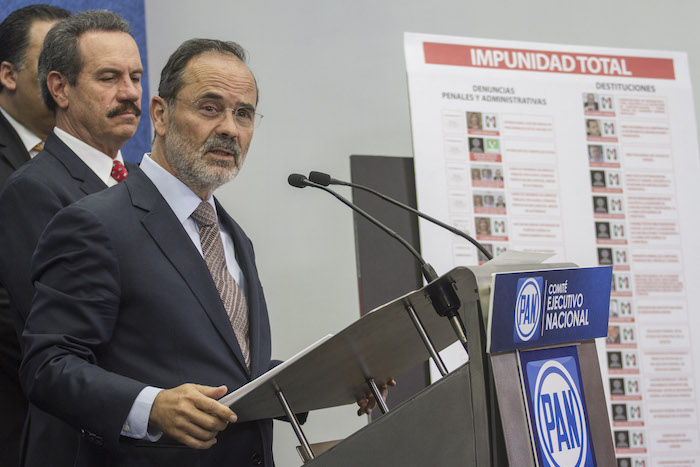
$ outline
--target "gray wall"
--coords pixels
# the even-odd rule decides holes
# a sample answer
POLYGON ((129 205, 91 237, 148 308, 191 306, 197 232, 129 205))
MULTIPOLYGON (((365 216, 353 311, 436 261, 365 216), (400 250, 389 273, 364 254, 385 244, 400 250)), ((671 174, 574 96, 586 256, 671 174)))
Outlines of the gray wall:
MULTIPOLYGON (((146 19, 152 90, 156 90, 160 70, 175 47, 190 37, 210 37, 238 41, 248 49, 261 91, 259 111, 266 116, 256 132, 244 170, 234 182, 218 191, 217 196, 253 239, 271 316, 274 357, 286 358, 326 334, 337 332, 359 316, 352 216, 349 210, 319 191, 292 189, 285 179, 291 172, 325 171, 340 179, 349 179, 349 154, 411 156, 411 136, 403 48, 403 31, 583 45, 688 51, 695 88, 700 90, 700 39, 697 22, 700 17, 700 3, 692 0, 591 0, 587 1, 537 0, 526 2, 496 0, 480 1, 357 0, 351 1, 294 0, 196 1, 146 0, 146 19)), ((347 436, 367 422, 356 416, 352 406, 313 414, 306 426, 312 443, 347 436)), ((297 443, 288 425, 276 424, 275 450, 277 467, 296 466, 302 464, 293 449, 297 443)))

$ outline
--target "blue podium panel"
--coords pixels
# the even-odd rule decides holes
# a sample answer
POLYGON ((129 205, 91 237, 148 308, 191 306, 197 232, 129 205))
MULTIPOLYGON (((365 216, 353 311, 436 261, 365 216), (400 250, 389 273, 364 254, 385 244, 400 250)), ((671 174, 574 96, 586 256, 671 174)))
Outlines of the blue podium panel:
POLYGON ((594 267, 493 274, 491 292, 491 309, 489 314, 487 351, 493 353, 573 342, 607 336, 607 331, 612 274, 612 267, 594 267))
POLYGON ((596 465, 587 413, 586 403, 580 376, 578 354, 575 345, 555 348, 519 352, 521 371, 528 409, 531 432, 540 466, 547 467, 587 467, 596 465))

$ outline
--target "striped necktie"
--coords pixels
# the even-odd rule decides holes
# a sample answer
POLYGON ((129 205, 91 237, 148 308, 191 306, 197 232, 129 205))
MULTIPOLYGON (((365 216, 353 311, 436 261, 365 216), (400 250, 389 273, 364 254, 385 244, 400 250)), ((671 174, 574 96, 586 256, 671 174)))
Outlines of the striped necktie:
POLYGON ((200 228, 200 240, 204 258, 227 313, 245 360, 246 365, 250 371, 249 334, 248 311, 247 302, 242 290, 231 275, 226 264, 225 254, 215 211, 209 202, 201 202, 191 216, 200 228))

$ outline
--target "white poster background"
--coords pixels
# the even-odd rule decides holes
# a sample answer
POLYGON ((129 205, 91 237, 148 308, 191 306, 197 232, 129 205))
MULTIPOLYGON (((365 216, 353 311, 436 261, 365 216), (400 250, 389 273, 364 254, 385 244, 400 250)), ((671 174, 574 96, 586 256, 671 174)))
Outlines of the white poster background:
MULTIPOLYGON (((668 465, 669 459, 693 466, 700 455, 696 389, 700 370, 699 322, 700 278, 698 236, 700 229, 700 170, 693 103, 686 53, 517 42, 406 33, 405 44, 419 209, 455 226, 491 245, 495 255, 507 248, 554 254, 553 262, 571 261, 583 267, 613 262, 615 282, 608 340, 598 346, 618 459, 628 459, 631 466, 668 465), (554 55, 584 61, 591 56, 607 61, 608 69, 556 68, 545 71, 533 69, 540 65, 551 66, 554 55), (550 58, 517 63, 507 51, 520 51, 522 59, 542 51, 550 58), (476 49, 482 50, 481 63, 474 63, 476 49), (430 53, 425 43, 439 44, 430 53), (622 67, 610 68, 614 57, 622 67), (596 104, 585 104, 591 93, 596 104), (645 71, 662 77, 643 76, 645 71), (470 124, 471 113, 479 114, 470 124)), ((420 220, 421 252, 440 274, 458 265, 474 265, 480 261, 474 247, 440 228, 420 220)), ((453 368, 465 359, 458 347, 448 357, 453 368)))

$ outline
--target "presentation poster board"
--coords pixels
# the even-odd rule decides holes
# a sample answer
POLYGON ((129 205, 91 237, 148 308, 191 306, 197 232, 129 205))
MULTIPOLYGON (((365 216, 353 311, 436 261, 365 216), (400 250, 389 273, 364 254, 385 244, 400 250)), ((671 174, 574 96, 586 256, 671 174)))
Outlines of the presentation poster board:
MULTIPOLYGON (((479 239, 495 256, 508 249, 553 254, 552 262, 572 261, 582 267, 613 266, 608 338, 599 342, 599 352, 619 466, 700 465, 700 431, 697 390, 700 371, 700 286, 700 252, 696 238, 700 232, 700 171, 693 100, 686 53, 503 41, 406 33, 405 46, 419 208, 479 239)), ((440 274, 460 265, 473 265, 485 261, 468 242, 421 221, 420 230, 422 253, 440 274)))

